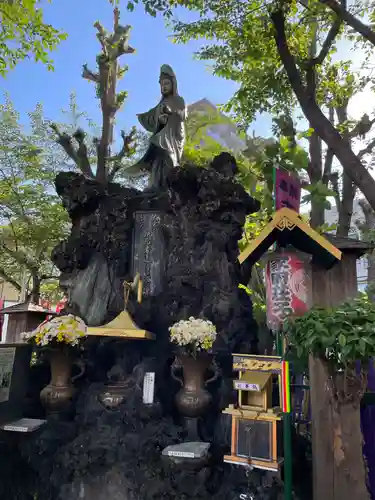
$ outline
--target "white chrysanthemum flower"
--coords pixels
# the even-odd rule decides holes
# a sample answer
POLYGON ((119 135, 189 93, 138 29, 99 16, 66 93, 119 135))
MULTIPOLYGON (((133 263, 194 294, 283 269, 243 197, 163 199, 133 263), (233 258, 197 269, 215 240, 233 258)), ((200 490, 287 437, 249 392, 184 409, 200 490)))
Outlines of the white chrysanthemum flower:
POLYGON ((171 342, 183 347, 190 346, 198 350, 207 350, 211 349, 217 334, 215 325, 210 321, 200 318, 189 317, 189 320, 182 320, 176 323, 171 327, 169 329, 171 342))
POLYGON ((26 333, 24 337, 27 340, 33 340, 39 346, 46 346, 53 341, 60 343, 74 346, 78 344, 80 338, 86 335, 87 330, 87 326, 81 318, 74 316, 70 314, 70 315, 56 317, 39 325, 33 332, 26 333))

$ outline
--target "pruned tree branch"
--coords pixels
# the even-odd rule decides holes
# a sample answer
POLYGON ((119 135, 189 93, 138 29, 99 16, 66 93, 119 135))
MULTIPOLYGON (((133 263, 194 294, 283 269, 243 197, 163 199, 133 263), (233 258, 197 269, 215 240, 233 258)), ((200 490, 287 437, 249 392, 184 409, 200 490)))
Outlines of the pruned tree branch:
POLYGON ((111 162, 115 162, 120 161, 127 155, 133 151, 132 144, 135 138, 136 130, 134 126, 129 134, 127 136, 124 131, 125 130, 121 130, 121 135, 123 143, 122 147, 120 151, 117 155, 108 157, 107 161, 111 162))
POLYGON ((123 136, 124 146, 118 155, 111 157, 110 148, 113 141, 113 134, 115 114, 120 108, 126 97, 126 92, 116 93, 117 80, 121 77, 126 69, 120 69, 117 60, 121 55, 134 53, 135 49, 129 45, 130 25, 119 25, 120 13, 117 6, 114 10, 114 17, 113 32, 109 33, 98 20, 94 25, 97 31, 96 35, 101 46, 101 53, 96 57, 98 72, 91 71, 86 64, 82 66, 82 77, 96 84, 102 115, 102 128, 100 137, 94 140, 97 156, 96 172, 93 174, 88 155, 84 132, 79 128, 71 137, 69 134, 60 132, 56 124, 52 124, 52 128, 58 136, 57 142, 62 146, 66 153, 86 176, 90 178, 95 178, 98 182, 105 183, 113 177, 114 173, 121 168, 121 160, 130 150, 130 142, 134 138, 123 136), (110 174, 108 163, 117 163, 110 174), (78 142, 78 149, 72 141, 73 137, 78 142))
POLYGON ((83 67, 82 73, 82 77, 87 80, 94 82, 95 84, 99 84, 100 80, 100 78, 99 73, 95 73, 88 69, 88 68, 87 64, 84 64, 83 67))
POLYGON ((330 8, 333 11, 347 24, 360 34, 371 43, 375 46, 375 33, 369 26, 365 24, 349 12, 345 7, 335 0, 318 0, 323 4, 330 8))
POLYGON ((94 23, 94 27, 96 28, 98 32, 97 35, 96 35, 101 45, 103 53, 107 56, 108 56, 107 49, 107 44, 104 42, 106 42, 107 32, 104 28, 99 21, 98 21, 94 23))
POLYGON ((79 163, 79 162, 76 150, 72 142, 72 139, 70 135, 64 132, 61 132, 58 127, 57 124, 53 123, 50 126, 52 130, 56 133, 57 137, 57 143, 61 145, 63 148, 66 154, 75 162, 78 167, 79 163))
POLYGON ((112 180, 114 176, 122 167, 121 162, 124 157, 131 155, 134 151, 134 147, 132 144, 135 139, 136 130, 134 126, 131 131, 128 135, 123 131, 121 131, 121 136, 123 140, 123 145, 120 151, 117 155, 107 158, 107 162, 116 163, 112 170, 109 174, 109 180, 112 180))
POLYGON ((324 141, 341 163, 345 171, 352 181, 362 192, 367 199, 371 206, 375 209, 375 181, 360 160, 354 153, 348 141, 343 139, 339 133, 324 114, 314 98, 307 93, 298 70, 295 59, 291 53, 286 39, 284 14, 282 10, 271 11, 270 15, 275 31, 275 40, 280 57, 292 88, 307 119, 311 124, 314 129, 324 141))
POLYGON ((103 54, 111 60, 114 60, 125 54, 135 53, 135 49, 129 46, 129 38, 131 27, 130 25, 121 26, 119 23, 120 15, 118 8, 114 8, 114 31, 111 35, 106 31, 98 20, 94 25, 98 32, 97 36, 102 48, 103 54))
POLYGON ((97 168, 96 177, 99 182, 106 182, 110 176, 108 170, 107 162, 110 157, 110 146, 113 140, 114 117, 126 97, 125 93, 116 94, 116 90, 117 80, 119 76, 118 59, 122 55, 136 52, 129 44, 129 39, 131 27, 129 25, 123 26, 119 25, 120 14, 118 8, 114 8, 114 18, 113 33, 109 34, 98 21, 94 26, 98 31, 97 37, 100 42, 102 49, 102 53, 97 58, 99 73, 99 94, 101 102, 102 118, 102 134, 97 146, 97 168))
POLYGON ((78 142, 78 148, 76 153, 79 163, 78 165, 83 173, 90 178, 94 177, 89 160, 88 155, 87 147, 84 141, 85 139, 85 132, 81 129, 79 127, 73 135, 73 138, 78 142))
POLYGON ((52 123, 50 126, 57 136, 57 143, 61 145, 66 153, 74 162, 81 171, 85 175, 90 178, 94 177, 89 161, 87 152, 87 148, 84 142, 85 134, 81 129, 77 129, 77 131, 71 136, 65 132, 61 132, 56 124, 52 123), (74 138, 78 144, 78 148, 75 147, 72 140, 74 138))

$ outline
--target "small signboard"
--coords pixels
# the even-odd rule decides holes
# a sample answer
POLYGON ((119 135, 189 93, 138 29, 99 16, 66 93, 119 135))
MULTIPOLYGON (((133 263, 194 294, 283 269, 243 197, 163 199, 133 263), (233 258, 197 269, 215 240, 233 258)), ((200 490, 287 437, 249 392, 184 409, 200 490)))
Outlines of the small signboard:
POLYGON ((235 381, 234 383, 234 387, 237 391, 238 390, 257 391, 258 393, 261 389, 259 384, 248 383, 239 381, 235 381))
POLYGON ((165 456, 175 458, 200 459, 206 456, 211 445, 210 443, 202 442, 186 442, 168 446, 162 451, 162 455, 165 456))
POLYGON ((271 373, 276 374, 280 374, 282 370, 282 357, 276 356, 265 356, 249 355, 233 354, 233 369, 236 370, 254 371, 271 373))
POLYGON ((170 450, 167 452, 168 456, 174 457, 187 458, 195 458, 195 454, 190 452, 171 450, 170 450))
POLYGON ((155 372, 147 372, 144 377, 143 392, 143 403, 149 405, 153 404, 154 400, 155 377, 155 372))
POLYGON ((16 432, 27 433, 35 431, 47 422, 46 420, 36 419, 24 418, 20 419, 0 426, 4 431, 16 432))
POLYGON ((300 207, 301 189, 301 185, 299 179, 294 175, 280 168, 276 170, 274 191, 275 193, 275 205, 276 210, 286 207, 294 210, 299 213, 300 207))

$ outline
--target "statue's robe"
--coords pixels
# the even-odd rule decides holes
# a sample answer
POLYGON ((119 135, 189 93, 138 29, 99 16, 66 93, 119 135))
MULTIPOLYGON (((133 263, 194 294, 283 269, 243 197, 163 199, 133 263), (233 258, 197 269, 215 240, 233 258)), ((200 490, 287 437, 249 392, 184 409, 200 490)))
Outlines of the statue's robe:
POLYGON ((161 100, 157 106, 146 112, 138 115, 139 122, 145 130, 152 133, 149 147, 144 156, 139 163, 140 168, 151 172, 150 186, 160 188, 165 187, 165 181, 169 170, 174 167, 179 165, 181 160, 185 141, 185 122, 187 115, 186 105, 182 97, 175 95, 161 100), (160 118, 162 111, 164 105, 170 106, 171 114, 167 116, 167 124, 160 123, 160 118))

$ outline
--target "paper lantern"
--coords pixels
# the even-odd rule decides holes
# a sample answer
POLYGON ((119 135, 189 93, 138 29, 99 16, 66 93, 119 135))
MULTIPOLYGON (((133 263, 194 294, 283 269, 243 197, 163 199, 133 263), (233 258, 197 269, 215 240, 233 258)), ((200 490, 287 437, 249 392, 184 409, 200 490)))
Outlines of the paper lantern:
POLYGON ((311 285, 310 256, 299 252, 284 250, 280 250, 269 255, 266 266, 266 274, 267 322, 268 327, 273 330, 280 330, 287 317, 291 315, 298 316, 305 314, 310 309, 312 296, 311 285))

